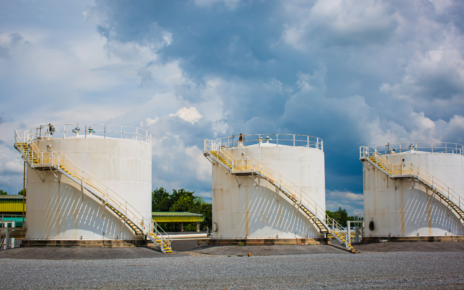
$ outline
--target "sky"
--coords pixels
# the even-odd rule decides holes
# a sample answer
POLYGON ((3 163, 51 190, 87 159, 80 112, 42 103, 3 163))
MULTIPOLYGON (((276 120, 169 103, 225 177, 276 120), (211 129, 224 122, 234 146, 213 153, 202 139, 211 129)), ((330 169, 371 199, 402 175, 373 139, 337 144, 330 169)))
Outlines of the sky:
POLYGON ((350 214, 363 212, 362 164, 359 160, 359 147, 402 142, 449 142, 464 143, 464 2, 448 0, 284 0, 188 0, 184 1, 126 0, 67 1, 49 0, 0 0, 0 188, 12 194, 22 189, 22 164, 20 156, 13 147, 15 129, 29 129, 46 123, 105 123, 142 127, 152 134, 153 156, 153 188, 163 187, 169 190, 180 188, 193 190, 207 201, 211 201, 211 165, 203 156, 203 140, 239 134, 281 133, 317 136, 324 140, 327 209, 346 208, 350 214))

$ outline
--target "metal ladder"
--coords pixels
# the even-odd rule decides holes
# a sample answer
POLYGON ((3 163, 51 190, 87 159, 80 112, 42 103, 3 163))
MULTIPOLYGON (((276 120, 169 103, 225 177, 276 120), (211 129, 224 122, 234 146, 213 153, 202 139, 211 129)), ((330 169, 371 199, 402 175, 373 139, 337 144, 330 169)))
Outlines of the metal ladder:
POLYGON ((447 206, 450 209, 459 217, 462 222, 464 222, 464 212, 461 206, 461 196, 458 194, 448 186, 435 177, 431 175, 426 171, 411 163, 403 164, 391 164, 385 155, 381 155, 376 152, 370 153, 367 147, 362 146, 360 160, 368 162, 384 173, 393 180, 404 178, 411 178, 416 180, 427 188, 432 192, 432 195, 438 197, 440 201, 444 202, 447 206))
POLYGON ((341 233, 345 230, 334 220, 325 215, 325 211, 301 189, 286 178, 278 174, 268 166, 256 159, 237 159, 226 149, 216 145, 214 140, 205 140, 205 147, 204 154, 207 159, 213 163, 216 162, 234 175, 241 176, 251 176, 255 175, 266 180, 277 188, 281 192, 308 217, 321 234, 331 234, 348 250, 352 252, 356 252, 353 248, 349 239, 344 239, 341 233), (330 226, 325 222, 331 222, 330 226))
POLYGON ((32 142, 24 140, 16 140, 15 144, 15 148, 20 152, 22 157, 32 169, 40 171, 51 171, 54 175, 54 171, 57 171, 70 179, 80 186, 82 193, 97 199, 102 205, 117 216, 121 220, 133 231, 136 236, 142 236, 146 235, 163 253, 171 253, 171 239, 156 223, 153 227, 151 221, 147 220, 134 208, 126 201, 109 188, 89 174, 82 170, 63 154, 59 152, 46 152, 42 151, 32 142), (164 233, 164 235, 160 235, 160 231, 164 233))

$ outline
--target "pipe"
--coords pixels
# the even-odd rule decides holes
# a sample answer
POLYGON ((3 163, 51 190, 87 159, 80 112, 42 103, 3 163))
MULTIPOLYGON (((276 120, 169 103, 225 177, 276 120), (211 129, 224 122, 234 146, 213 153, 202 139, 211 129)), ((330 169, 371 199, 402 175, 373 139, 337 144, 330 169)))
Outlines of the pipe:
POLYGON ((203 239, 208 238, 208 236, 205 232, 204 234, 185 234, 173 235, 169 235, 169 236, 172 240, 183 239, 203 239))

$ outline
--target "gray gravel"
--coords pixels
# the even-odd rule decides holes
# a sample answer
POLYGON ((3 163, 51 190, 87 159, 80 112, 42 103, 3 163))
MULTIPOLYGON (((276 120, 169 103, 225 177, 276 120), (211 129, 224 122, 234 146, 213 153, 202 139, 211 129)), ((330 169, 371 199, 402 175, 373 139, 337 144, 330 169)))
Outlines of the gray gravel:
POLYGON ((464 288, 464 253, 395 252, 397 253, 368 253, 353 255, 323 254, 246 257, 192 254, 183 257, 173 258, 62 261, 44 260, 0 259, 0 289, 40 289, 63 288, 90 289, 100 288, 109 289, 142 289, 146 288, 167 289, 192 289, 199 288, 232 289, 246 288, 261 289, 308 289, 331 288, 348 289, 381 288, 429 288, 433 289, 464 288))

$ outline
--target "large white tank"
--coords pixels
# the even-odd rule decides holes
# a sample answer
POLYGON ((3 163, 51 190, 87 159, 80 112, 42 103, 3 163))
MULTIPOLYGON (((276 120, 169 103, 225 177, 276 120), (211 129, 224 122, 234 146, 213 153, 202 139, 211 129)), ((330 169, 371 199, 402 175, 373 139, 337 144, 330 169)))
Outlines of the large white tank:
MULTIPOLYGON (((68 125, 64 126, 54 126, 55 131, 53 136, 37 129, 31 130, 35 144, 43 151, 61 152, 76 165, 112 190, 129 204, 133 208, 143 215, 146 221, 151 221, 152 158, 150 137, 146 132, 140 129, 119 126, 101 125, 84 125, 78 137, 70 131, 77 125, 68 125)), ((57 171, 38 171, 28 167, 27 176, 27 240, 129 240, 140 239, 144 236, 136 236, 128 226, 110 210, 95 199, 83 194, 79 185, 57 171)))
MULTIPOLYGON (((213 230, 212 239, 230 240, 237 239, 291 240, 295 242, 299 239, 310 238, 322 238, 323 236, 305 214, 274 186, 266 180, 252 176, 238 176, 230 173, 224 167, 217 163, 213 165, 212 183, 213 191, 212 197, 213 207, 213 230)), ((237 142, 237 137, 222 138, 222 143, 236 159, 257 159, 264 164, 270 167, 277 173, 288 179, 307 194, 318 204, 318 208, 325 213, 325 188, 324 155, 321 139, 313 137, 300 135, 255 135, 244 135, 245 143, 237 142), (258 142, 258 138, 264 138, 268 136, 269 141, 258 142)))
MULTIPOLYGON (((453 210, 445 203, 441 201, 425 186, 413 178, 395 178, 401 175, 401 167, 408 168, 411 164, 420 171, 433 177, 435 184, 439 182, 448 186, 453 194, 457 195, 456 203, 464 208, 464 158, 462 150, 462 145, 453 143, 409 143, 405 144, 390 144, 386 146, 376 146, 378 154, 385 156, 395 169, 392 173, 394 177, 393 179, 366 160, 363 163, 365 237, 411 237, 464 235, 464 227, 462 222, 453 210)), ((409 173, 404 168, 404 174, 409 173)))

